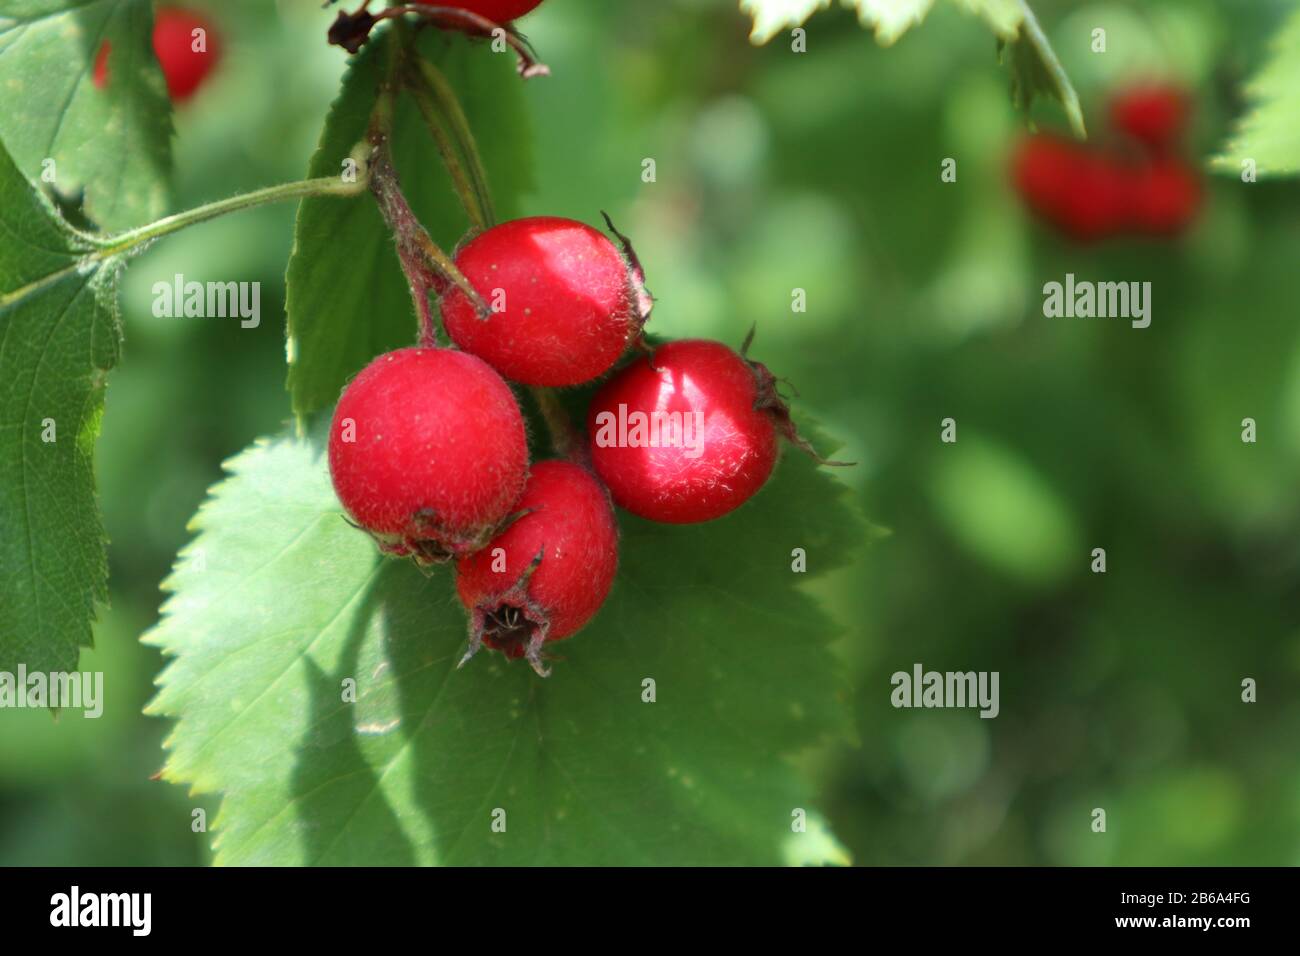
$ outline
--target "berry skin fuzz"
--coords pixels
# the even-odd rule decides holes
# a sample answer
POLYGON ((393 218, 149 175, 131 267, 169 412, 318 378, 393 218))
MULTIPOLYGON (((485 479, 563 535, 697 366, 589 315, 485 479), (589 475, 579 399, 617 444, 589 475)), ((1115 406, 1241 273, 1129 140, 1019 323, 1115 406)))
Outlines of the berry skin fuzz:
POLYGON ((541 676, 548 674, 540 654, 544 644, 571 636, 583 627, 604 603, 617 570, 618 531, 608 493, 588 470, 567 461, 545 461, 535 464, 515 511, 519 516, 482 549, 458 561, 456 585, 459 598, 470 614, 470 641, 462 665, 484 644, 514 659, 524 656, 541 676))
POLYGON ((412 556, 423 563, 449 560, 483 545, 508 515, 525 486, 528 464, 525 426, 514 394, 493 370, 476 357, 447 349, 406 348, 379 356, 347 386, 335 410, 329 438, 329 468, 338 498, 355 523, 371 533, 386 553, 412 556))
POLYGON ((750 362, 720 342, 681 339, 658 347, 651 358, 637 359, 605 384, 593 398, 587 415, 592 463, 617 504, 640 517, 675 524, 708 521, 734 510, 754 495, 770 477, 779 452, 778 435, 787 435, 798 442, 784 404, 776 395, 774 378, 763 365, 750 362))
POLYGON ((456 265, 494 312, 485 319, 459 289, 450 288, 441 300, 442 319, 448 335, 461 349, 479 356, 509 380, 528 385, 556 387, 578 385, 602 375, 616 362, 641 324, 635 318, 635 295, 628 264, 617 247, 602 233, 582 223, 558 217, 533 217, 502 223, 475 237, 455 255, 456 265))

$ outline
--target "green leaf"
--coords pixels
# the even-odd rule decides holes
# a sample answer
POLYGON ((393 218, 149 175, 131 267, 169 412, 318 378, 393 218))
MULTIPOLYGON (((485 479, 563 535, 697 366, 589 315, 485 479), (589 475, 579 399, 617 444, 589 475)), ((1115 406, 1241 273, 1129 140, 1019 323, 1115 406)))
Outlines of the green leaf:
POLYGON ((800 26, 815 12, 829 8, 833 0, 740 0, 741 10, 753 19, 754 25, 750 35, 751 42, 760 46, 770 41, 777 33, 800 26))
POLYGON ((877 41, 883 46, 893 45, 909 28, 924 21, 935 0, 846 0, 845 6, 856 7, 859 19, 863 26, 874 31, 877 41))
MULTIPOLYGON (((418 327, 408 287, 397 261, 392 238, 373 202, 340 204, 309 198, 300 206, 287 278, 289 385, 295 413, 301 417, 334 404, 345 383, 377 354, 415 342, 418 327)), ((507 218, 515 214, 519 196, 530 184, 529 123, 512 55, 494 55, 488 47, 456 35, 425 30, 420 51, 442 71, 459 96, 483 156, 498 216, 507 218)), ((450 252, 470 226, 432 138, 413 102, 404 96, 398 99, 392 142, 394 161, 409 203, 435 240, 450 252)), ((353 61, 329 115, 308 176, 336 175, 355 144, 364 137, 394 33, 384 30, 353 61)))
POLYGON ((409 563, 380 558, 370 540, 342 520, 319 443, 284 438, 260 443, 227 464, 232 477, 217 485, 193 524, 198 536, 177 560, 161 624, 144 639, 171 657, 149 713, 176 717, 164 778, 224 796, 217 824, 217 862, 227 864, 696 864, 834 861, 838 853, 813 816, 809 788, 786 758, 846 729, 840 666, 827 648, 837 630, 798 585, 841 564, 862 531, 837 482, 792 451, 756 500, 723 519, 700 526, 663 526, 622 515, 621 567, 612 595, 591 626, 559 646, 550 679, 488 651, 457 670, 467 635, 448 567, 425 576, 409 563), (808 575, 791 572, 791 550, 806 548, 808 575), (807 833, 791 833, 796 808, 810 814, 807 833), (642 702, 643 680, 656 681, 656 702, 642 702), (356 680, 356 703, 342 702, 344 681, 356 680), (505 810, 507 831, 492 832, 493 811, 505 810))
POLYGON ((1023 19, 1015 33, 999 33, 998 48, 1003 61, 1009 63, 1012 74, 1012 98, 1017 107, 1027 112, 1037 96, 1043 95, 1058 102, 1064 109, 1072 129, 1079 138, 1086 138, 1087 132, 1079 99, 1064 69, 1036 18, 1027 5, 1020 1, 1023 19))
MULTIPOLYGON (((1012 92, 1015 105, 1027 110, 1036 95, 1045 94, 1061 103, 1075 132, 1081 137, 1086 135, 1082 113, 1077 96, 1064 70, 1030 8, 1023 0, 952 0, 957 6, 983 19, 997 36, 999 52, 1005 51, 1013 73, 1012 92)), ((934 0, 841 0, 844 7, 856 10, 862 26, 873 31, 876 40, 883 46, 893 45, 910 27, 921 23, 934 5, 934 0)), ((801 26, 813 13, 830 7, 832 0, 740 0, 741 9, 752 17, 754 24, 750 40, 756 44, 766 43, 779 32, 801 26)))
POLYGON ((1254 160, 1256 174, 1260 176, 1291 176, 1300 172, 1300 9, 1296 9, 1279 31, 1271 58, 1247 87, 1247 93, 1256 106, 1242 120, 1237 131, 1218 156, 1211 159, 1211 167, 1217 171, 1240 173, 1245 160, 1254 160))
POLYGON ((90 645, 95 603, 107 600, 105 540, 95 502, 92 453, 103 405, 105 375, 118 359, 121 336, 115 305, 116 263, 100 258, 88 241, 61 222, 50 203, 27 182, 6 151, 0 149, 0 378, 0 540, 0 671, 14 672, 20 662, 31 671, 75 670, 80 647, 90 645))
POLYGON ((85 214, 103 229, 118 230, 153 220, 166 211, 171 202, 168 181, 171 165, 171 109, 162 75, 152 50, 152 14, 149 0, 0 0, 0 89, 4 89, 5 107, 0 112, 0 135, 20 169, 31 179, 47 182, 53 160, 53 190, 72 200, 84 192, 85 214), (106 87, 97 89, 93 81, 95 57, 104 43, 109 44, 106 87))

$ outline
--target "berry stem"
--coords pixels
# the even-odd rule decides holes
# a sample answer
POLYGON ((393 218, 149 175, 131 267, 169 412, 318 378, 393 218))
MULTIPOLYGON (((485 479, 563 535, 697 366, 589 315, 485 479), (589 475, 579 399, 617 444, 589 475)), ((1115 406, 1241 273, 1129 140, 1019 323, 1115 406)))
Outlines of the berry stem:
POLYGON ((491 314, 485 302, 449 257, 431 238, 412 210, 401 189, 397 173, 392 163, 389 146, 394 102, 393 88, 389 84, 381 90, 370 124, 369 139, 371 146, 369 186, 377 201, 381 213, 393 233, 400 263, 408 282, 420 324, 420 344, 432 348, 437 340, 429 293, 437 290, 440 276, 457 285, 484 318, 491 314))
POLYGON ((530 391, 546 424, 553 448, 558 457, 578 461, 585 457, 585 446, 581 435, 560 401, 558 393, 553 389, 533 386, 530 391))

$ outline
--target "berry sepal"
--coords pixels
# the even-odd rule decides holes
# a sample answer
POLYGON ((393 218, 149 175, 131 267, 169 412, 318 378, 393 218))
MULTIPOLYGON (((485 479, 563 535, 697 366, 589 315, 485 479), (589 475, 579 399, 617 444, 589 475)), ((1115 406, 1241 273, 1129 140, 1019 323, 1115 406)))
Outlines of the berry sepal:
POLYGON ((601 214, 610 232, 618 239, 628 266, 628 276, 632 294, 636 316, 639 320, 634 331, 635 341, 644 345, 643 328, 650 318, 656 300, 646 285, 645 271, 629 238, 615 227, 610 216, 602 210, 601 214))
POLYGON ((777 390, 778 378, 762 363, 749 359, 747 354, 757 329, 751 328, 742 345, 739 353, 754 375, 756 384, 756 394, 753 406, 754 410, 765 413, 771 420, 778 434, 789 443, 812 458, 818 465, 832 467, 852 467, 857 463, 831 460, 820 455, 811 444, 800 433, 791 415, 789 405, 777 390))
POLYGON ((529 596, 528 585, 531 578, 543 561, 544 549, 539 551, 514 583, 503 593, 478 603, 470 611, 468 648, 456 667, 463 667, 485 645, 504 654, 510 660, 525 658, 540 677, 548 677, 551 671, 545 666, 541 652, 551 628, 550 618, 545 609, 529 596))

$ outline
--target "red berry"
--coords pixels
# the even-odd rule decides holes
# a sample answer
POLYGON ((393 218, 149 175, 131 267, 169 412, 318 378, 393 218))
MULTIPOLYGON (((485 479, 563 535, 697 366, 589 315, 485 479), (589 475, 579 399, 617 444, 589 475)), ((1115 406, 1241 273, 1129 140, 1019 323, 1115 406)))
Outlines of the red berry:
POLYGON ((483 549, 457 561, 457 592, 470 614, 470 644, 462 665, 483 643, 512 659, 526 656, 536 671, 546 676, 540 650, 545 642, 563 639, 579 631, 601 607, 612 585, 617 565, 618 531, 607 492, 586 469, 565 461, 543 461, 534 466, 516 510, 522 514, 483 549))
POLYGON ((1174 144, 1185 123, 1188 112, 1188 104, 1182 92, 1175 88, 1163 85, 1149 85, 1132 88, 1122 92, 1111 101, 1110 112, 1112 124, 1121 131, 1156 152, 1164 152, 1174 144))
POLYGON ((754 495, 771 475, 778 453, 778 432, 794 439, 786 408, 776 395, 774 378, 763 365, 750 362, 720 342, 687 339, 662 345, 651 358, 638 359, 601 387, 589 406, 588 427, 594 468, 619 505, 639 516, 668 523, 689 523, 710 520, 730 512, 754 495))
POLYGON ((417 0, 417 2, 432 5, 463 9, 481 16, 495 23, 501 24, 509 22, 530 12, 541 4, 542 0, 417 0))
POLYGON ((1013 180, 1024 201, 1039 216, 1073 238, 1086 241, 1105 237, 1121 230, 1126 223, 1128 195, 1125 170, 1108 156, 1090 151, 1078 144, 1041 134, 1023 140, 1013 158, 1013 180))
POLYGON ((619 358, 636 328, 633 285, 629 267, 618 248, 600 232, 577 221, 552 217, 518 219, 493 227, 470 241, 457 253, 456 264, 494 312, 484 319, 460 289, 451 288, 440 301, 445 330, 459 347, 484 359, 508 379, 525 384, 555 387, 581 384, 606 372, 619 358))
POLYGON ((193 95, 220 59, 221 54, 219 38, 210 21, 197 13, 176 8, 163 8, 156 12, 152 41, 155 53, 163 72, 171 99, 182 101, 193 95))
POLYGON ((512 391, 490 367, 472 355, 444 349, 407 348, 379 356, 346 387, 335 411, 329 441, 329 461, 335 492, 352 519, 375 537, 384 552, 402 555, 411 554, 424 563, 462 555, 488 540, 515 504, 526 482, 528 463, 525 426, 512 391))
POLYGON ((1191 170, 1180 161, 1173 159, 1157 159, 1135 172, 1131 187, 1135 226, 1144 233, 1160 236, 1174 235, 1183 232, 1195 218, 1201 199, 1201 189, 1197 178, 1191 170))

